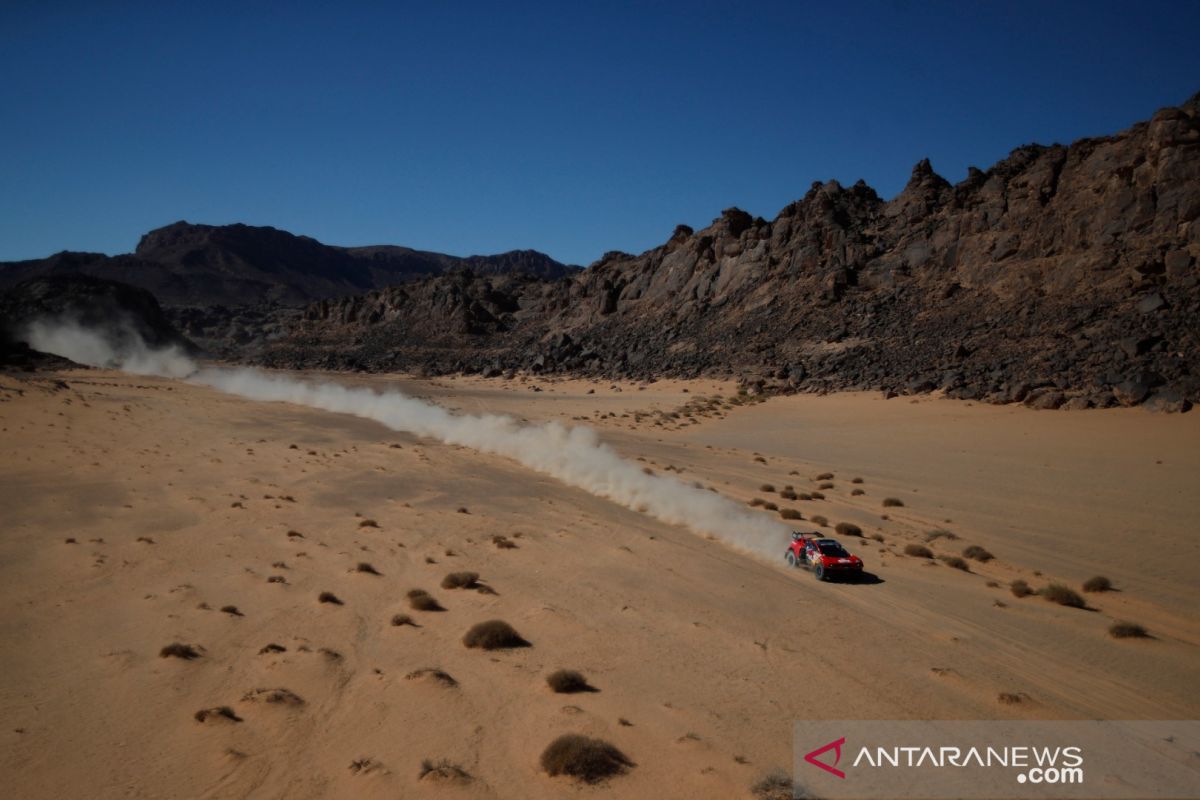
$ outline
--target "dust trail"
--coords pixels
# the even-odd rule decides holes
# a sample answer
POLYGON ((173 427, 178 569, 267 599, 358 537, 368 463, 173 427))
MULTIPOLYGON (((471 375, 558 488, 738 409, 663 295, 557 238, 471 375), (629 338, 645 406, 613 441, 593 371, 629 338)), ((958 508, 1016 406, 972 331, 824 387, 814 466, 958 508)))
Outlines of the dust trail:
POLYGON ((35 347, 97 366, 112 366, 137 372, 185 378, 190 382, 254 400, 292 403, 374 420, 396 430, 511 458, 523 465, 575 487, 670 523, 711 535, 743 551, 773 559, 783 550, 790 529, 715 493, 686 484, 673 477, 650 474, 600 441, 595 431, 585 427, 567 427, 557 422, 522 424, 510 416, 493 414, 453 414, 441 407, 394 390, 382 392, 367 388, 351 388, 330 382, 311 383, 250 368, 200 368, 181 354, 150 351, 139 339, 126 353, 113 347, 111 338, 82 328, 45 326, 39 330, 35 347))

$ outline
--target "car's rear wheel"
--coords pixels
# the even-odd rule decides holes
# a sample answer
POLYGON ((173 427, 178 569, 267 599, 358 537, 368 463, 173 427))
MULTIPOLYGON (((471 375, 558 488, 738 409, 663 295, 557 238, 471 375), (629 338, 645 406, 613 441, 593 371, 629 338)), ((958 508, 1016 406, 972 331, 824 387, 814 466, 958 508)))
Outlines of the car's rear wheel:
POLYGON ((785 556, 785 558, 789 566, 790 567, 794 568, 797 566, 797 562, 796 557, 793 551, 788 550, 785 556))
POLYGON ((823 564, 818 562, 814 567, 814 576, 819 580, 824 581, 826 578, 826 570, 823 564))

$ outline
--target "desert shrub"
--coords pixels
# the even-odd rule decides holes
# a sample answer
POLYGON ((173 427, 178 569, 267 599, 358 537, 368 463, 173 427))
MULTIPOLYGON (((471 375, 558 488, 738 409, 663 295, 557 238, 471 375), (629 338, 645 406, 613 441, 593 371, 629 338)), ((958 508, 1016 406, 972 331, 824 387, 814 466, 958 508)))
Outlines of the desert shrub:
POLYGON ((453 687, 458 685, 458 681, 449 674, 442 670, 434 668, 422 668, 409 673, 405 675, 406 680, 417 680, 422 679, 439 684, 446 687, 453 687))
POLYGON ((577 671, 561 669, 554 672, 547 676, 547 684, 556 693, 573 693, 594 691, 593 687, 590 686, 583 675, 577 671))
POLYGON ((273 575, 268 577, 267 582, 270 583, 286 583, 286 577, 279 575, 273 575))
POLYGON ((765 505, 767 501, 763 498, 755 497, 748 503, 752 507, 760 507, 765 505))
POLYGON ((550 743, 541 755, 541 766, 550 776, 567 775, 588 783, 595 783, 606 778, 623 773, 629 767, 634 766, 633 762, 616 747, 605 741, 576 734, 563 734, 550 743))
POLYGON ((955 556, 940 556, 939 559, 947 565, 965 572, 971 572, 968 563, 962 558, 955 556))
POLYGON ((416 627, 418 627, 412 617, 406 614, 396 614, 391 619, 391 626, 404 626, 406 625, 416 627))
POLYGON ((828 527, 828 522, 827 518, 821 515, 814 515, 810 517, 810 521, 819 526, 824 527, 828 527))
POLYGON ((1124 621, 1114 622, 1109 628, 1108 631, 1111 636, 1115 638, 1148 638, 1149 634, 1143 626, 1135 623, 1124 621))
POLYGON ((904 505, 903 501, 898 498, 892 497, 886 497, 882 502, 883 507, 903 507, 904 505))
POLYGON ((870 538, 875 541, 881 543, 885 542, 885 537, 879 533, 873 533, 870 538))
POLYGON ((381 573, 368 562, 359 562, 355 568, 356 572, 379 576, 381 573))
POLYGON ((198 710, 193 717, 198 721, 202 723, 211 718, 221 718, 235 722, 242 722, 243 720, 228 706, 222 706, 198 710))
POLYGON ((861 484, 865 481, 860 477, 856 477, 851 480, 851 483, 856 484, 861 484))
POLYGON ((793 508, 784 508, 779 510, 780 518, 787 520, 799 520, 803 518, 801 512, 793 508))
POLYGON ((751 788, 752 795, 758 800, 791 800, 795 796, 793 792, 793 782, 789 774, 784 770, 776 769, 760 778, 751 788))
POLYGON ((337 596, 330 592, 324 591, 319 594, 318 599, 320 603, 325 603, 339 605, 345 604, 337 596))
POLYGON ((444 610, 438 601, 424 590, 420 589, 412 589, 407 594, 411 608, 421 611, 439 611, 444 610))
POLYGON ((976 545, 967 546, 963 551, 963 556, 969 558, 982 562, 986 562, 991 560, 995 557, 983 547, 976 545))
POLYGON ((506 622, 499 620, 489 620, 475 625, 467 631, 463 638, 464 645, 469 648, 480 648, 486 650, 513 648, 529 646, 529 642, 522 637, 506 622))
POLYGON ((828 472, 824 472, 815 476, 814 480, 819 481, 826 481, 831 480, 835 477, 833 473, 828 472))
POLYGON ((1000 693, 998 696, 998 701, 1004 704, 1020 704, 1023 700, 1021 695, 1013 693, 1000 693))
POLYGON ((275 643, 269 643, 260 649, 259 654, 269 654, 287 652, 287 647, 275 643))
POLYGON ((860 496, 865 494, 864 489, 856 488, 851 491, 851 496, 860 496))
POLYGON ((1041 590, 1039 594, 1049 601, 1065 606, 1077 608, 1085 608, 1086 604, 1083 598, 1076 592, 1063 584, 1051 583, 1041 590))
POLYGON ((764 483, 759 487, 761 492, 772 493, 776 492, 775 486, 771 484, 764 483))
POLYGON ((832 489, 836 486, 830 482, 823 482, 818 485, 817 489, 822 490, 827 490, 832 489))
POLYGON ((779 493, 782 498, 788 500, 794 501, 798 499, 797 493, 794 489, 790 488, 786 488, 779 493))
POLYGON ((803 501, 809 501, 814 499, 813 494, 804 492, 800 492, 795 499, 803 501))
POLYGON ((225 605, 220 608, 221 612, 228 614, 232 616, 244 616, 237 606, 233 605, 225 605))
POLYGON ((494 545, 501 549, 515 549, 519 546, 514 542, 510 540, 504 535, 497 534, 492 537, 492 541, 494 545))
POLYGON ((441 583, 441 587, 445 589, 470 588, 476 588, 479 576, 477 572, 464 571, 450 573, 444 577, 441 583))
POLYGON ((825 496, 822 492, 818 491, 810 492, 807 498, 801 497, 801 499, 818 500, 824 500, 825 496))
POLYGON ((1096 576, 1089 579, 1083 583, 1082 587, 1085 592, 1102 592, 1111 591, 1113 587, 1111 581, 1107 577, 1101 576, 1096 576))
POLYGON ((377 522, 373 519, 364 519, 359 522, 359 528, 378 528, 379 526, 377 522))
POLYGON ((1025 597, 1035 593, 1025 580, 1022 579, 1018 579, 1011 582, 1010 587, 1011 592, 1016 598, 1025 597))
POLYGON ((835 527, 835 531, 840 535, 847 536, 862 537, 863 535, 861 528, 853 523, 843 522, 839 522, 835 527))
POLYGON ((160 651, 160 658, 172 657, 186 660, 191 660, 200 657, 200 652, 190 645, 179 643, 173 643, 163 647, 160 651))
POLYGON ((945 539, 949 541, 957 540, 959 537, 952 532, 944 529, 936 529, 926 533, 925 538, 926 542, 932 542, 938 539, 945 539))
POLYGON ((904 554, 910 556, 924 558, 933 558, 933 553, 928 547, 918 544, 907 544, 904 549, 904 554))
POLYGON ((444 759, 435 762, 426 758, 421 764, 419 779, 424 780, 454 782, 463 782, 468 781, 472 778, 463 768, 444 759))
POLYGON ((764 510, 771 511, 778 511, 778 505, 773 502, 767 502, 762 505, 764 510))

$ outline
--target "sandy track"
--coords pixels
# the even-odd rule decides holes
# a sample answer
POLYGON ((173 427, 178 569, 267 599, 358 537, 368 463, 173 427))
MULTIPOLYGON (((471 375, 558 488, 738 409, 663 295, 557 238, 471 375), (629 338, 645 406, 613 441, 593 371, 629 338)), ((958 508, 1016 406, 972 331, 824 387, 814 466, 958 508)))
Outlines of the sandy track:
POLYGON ((882 583, 827 585, 567 487, 499 458, 401 436, 374 423, 280 404, 257 404, 171 381, 90 372, 64 376, 69 388, 0 377, 1 603, 0 708, 8 722, 0 772, 17 796, 400 796, 551 797, 565 788, 536 769, 539 752, 557 733, 573 731, 606 737, 638 763, 628 774, 587 792, 638 798, 663 791, 699 798, 741 796, 763 771, 791 763, 791 722, 802 717, 1194 717, 1200 708, 1192 690, 1200 673, 1194 489, 1200 476, 1200 429, 1194 415, 1161 418, 1140 412, 1041 413, 851 396, 781 399, 660 426, 635 411, 674 408, 729 387, 707 384, 604 385, 543 383, 544 392, 472 381, 400 384, 462 410, 505 410, 533 419, 588 417, 624 453, 661 472, 669 465, 739 501, 762 495, 760 483, 811 489, 818 471, 836 473, 825 500, 794 503, 805 515, 852 521, 886 540, 854 542, 882 583), (1087 596, 1096 611, 1070 609, 1008 593, 1009 580, 1078 582, 1094 573, 1107 574, 1123 592, 1087 596), (981 543, 998 556, 967 573, 898 554, 936 526, 962 537, 932 544, 939 554, 981 543), (495 616, 511 622, 533 647, 489 654, 461 646, 469 625, 495 616), (559 667, 581 669, 600 691, 575 696, 550 693, 543 676, 559 667), (474 777, 462 786, 417 779, 423 758, 456 762, 474 777), (496 595, 438 588, 447 571, 478 570, 496 595), (1113 618, 1133 618, 1152 630, 1152 641, 1114 641, 1104 631, 1113 618), (1126 542, 1131 528, 1162 558, 1150 573, 1132 566, 1126 542), (403 594, 415 586, 431 590, 447 611, 411 611, 403 594), (194 662, 158 658, 158 649, 176 640, 205 648, 194 662), (256 689, 287 688, 305 701, 296 707, 246 698, 256 689), (243 721, 194 721, 196 710, 229 704, 243 721), (434 666, 458 681, 449 688, 404 676, 434 666), (907 503, 881 520, 880 498, 891 494, 907 503), (518 548, 500 551, 490 541, 497 532, 513 538, 518 548), (409 613, 421 627, 389 625, 394 613, 409 613), (350 571, 359 561, 371 562, 381 577, 350 571), (317 603, 320 591, 333 591, 344 606, 317 603), (259 653, 272 642, 287 652, 259 653))

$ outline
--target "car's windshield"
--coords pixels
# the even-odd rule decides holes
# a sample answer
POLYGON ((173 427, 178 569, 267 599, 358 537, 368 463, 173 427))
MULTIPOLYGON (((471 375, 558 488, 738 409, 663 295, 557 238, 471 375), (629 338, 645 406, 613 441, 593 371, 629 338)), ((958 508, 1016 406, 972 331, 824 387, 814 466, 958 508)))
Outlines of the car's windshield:
POLYGON ((827 543, 818 543, 818 547, 823 555, 833 557, 849 557, 849 554, 839 543, 833 542, 827 543))

